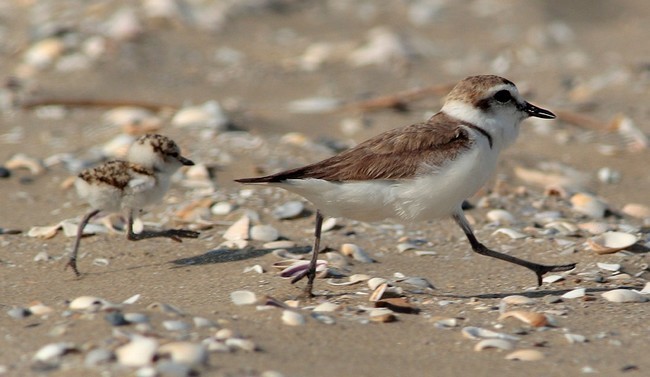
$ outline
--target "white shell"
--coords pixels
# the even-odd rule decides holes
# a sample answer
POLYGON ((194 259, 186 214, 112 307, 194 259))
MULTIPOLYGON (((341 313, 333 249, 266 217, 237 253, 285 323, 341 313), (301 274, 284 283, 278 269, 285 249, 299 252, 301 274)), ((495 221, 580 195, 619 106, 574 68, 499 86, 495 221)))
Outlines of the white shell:
POLYGON ((301 314, 295 311, 291 310, 284 310, 282 314, 282 320, 284 324, 292 326, 300 326, 305 324, 305 317, 301 314))
POLYGON ((167 320, 162 322, 163 327, 167 330, 170 331, 187 331, 191 329, 192 327, 191 325, 183 321, 177 320, 167 320))
POLYGON ((49 344, 39 349, 35 354, 33 358, 34 360, 43 361, 47 361, 63 356, 67 352, 76 348, 75 343, 67 342, 58 342, 49 344))
POLYGON ((375 302, 381 299, 386 291, 388 287, 388 283, 382 283, 377 287, 369 297, 369 301, 374 302, 375 302))
POLYGON ((217 101, 209 101, 201 105, 187 107, 178 111, 171 120, 171 124, 176 127, 208 127, 223 131, 230 121, 217 101))
POLYGON ((235 209, 235 205, 232 204, 228 202, 218 202, 211 206, 211 213, 218 216, 221 215, 226 215, 230 213, 235 209))
POLYGON ((138 336, 134 336, 130 342, 116 349, 115 352, 118 363, 125 366, 134 367, 140 367, 149 365, 152 363, 158 347, 158 343, 156 339, 147 337, 138 336))
POLYGON ((602 297, 606 299, 611 302, 623 303, 628 302, 644 302, 648 300, 648 297, 645 296, 632 290, 624 289, 616 289, 602 293, 602 297))
POLYGON ((55 236, 61 227, 61 223, 51 226, 41 226, 33 227, 28 231, 27 235, 30 237, 45 239, 49 239, 55 236))
POLYGON ((189 342, 179 341, 165 344, 159 347, 157 354, 160 356, 169 356, 173 362, 174 362, 189 366, 198 366, 207 364, 208 358, 208 353, 202 345, 189 342))
POLYGON ((257 303, 257 298, 254 292, 249 291, 245 290, 240 290, 238 291, 233 291, 230 295, 232 302, 236 305, 249 305, 257 303))
POLYGON ((565 279, 565 277, 561 275, 548 275, 542 278, 543 283, 554 283, 565 279))
POLYGON ((312 312, 333 312, 339 309, 341 306, 337 304, 329 302, 323 302, 315 307, 312 312))
POLYGON ((340 99, 327 97, 312 97, 291 101, 287 106, 288 111, 292 113, 307 114, 328 112, 336 109, 340 106, 342 102, 340 99))
POLYGON ((250 230, 250 237, 254 240, 266 242, 271 242, 277 240, 280 236, 278 231, 273 227, 269 225, 254 225, 250 230))
POLYGON ((513 352, 507 355, 506 355, 505 359, 509 360, 530 361, 535 361, 540 360, 544 358, 544 354, 540 351, 533 349, 522 349, 513 352))
POLYGON ((573 209, 577 212, 588 216, 594 218, 603 218, 608 207, 607 204, 595 196, 587 193, 577 193, 572 196, 570 200, 573 209))
POLYGON ((532 299, 528 297, 521 295, 510 295, 512 296, 507 296, 502 299, 502 303, 503 302, 510 305, 531 305, 535 303, 536 302, 532 299))
POLYGON ((503 234, 507 236, 512 239, 520 239, 528 237, 529 236, 525 234, 509 228, 500 228, 498 229, 492 233, 492 235, 503 234))
POLYGON ((227 231, 223 234, 223 238, 229 241, 234 241, 245 240, 249 239, 250 219, 248 216, 243 216, 226 230, 227 231))
POLYGON ((579 343, 583 343, 587 341, 587 339, 585 336, 578 334, 566 333, 568 334, 564 334, 565 337, 570 344, 579 343))
POLYGON ((509 212, 505 210, 499 209, 495 209, 488 212, 486 216, 491 221, 496 222, 499 224, 514 224, 516 221, 515 217, 509 212))
POLYGON ((272 214, 276 219, 290 219, 294 218, 298 216, 303 212, 304 208, 304 204, 299 201, 289 201, 273 209, 272 214))
POLYGON ((593 251, 599 254, 607 254, 616 252, 627 248, 635 244, 639 240, 636 236, 628 233, 616 232, 610 231, 612 232, 606 232, 598 236, 593 237, 587 240, 587 242, 593 251))
POLYGON ((462 335, 467 338, 474 339, 500 339, 516 341, 520 339, 518 337, 503 333, 499 333, 489 330, 477 327, 473 327, 464 327, 461 331, 462 335))
POLYGON ((475 351, 482 351, 486 349, 494 348, 504 350, 510 350, 514 348, 513 343, 507 340, 501 339, 483 339, 476 344, 474 348, 475 351))
POLYGON ((590 233, 594 235, 598 235, 607 232, 611 228, 609 224, 602 222, 589 222, 585 223, 577 224, 580 229, 590 233))
POLYGON ((225 344, 232 349, 241 349, 245 351, 252 352, 256 350, 257 348, 256 344, 252 341, 248 339, 234 338, 229 338, 225 340, 225 344))
POLYGON ((383 278, 376 277, 368 280, 367 283, 369 288, 374 291, 376 289, 382 284, 383 284, 387 282, 387 280, 383 278))
POLYGON ((577 288, 565 293, 560 297, 567 299, 572 299, 584 297, 586 293, 586 288, 577 288))
POLYGON ((349 243, 344 243, 346 244, 341 245, 340 252, 344 255, 351 257, 355 260, 364 263, 373 263, 374 259, 372 258, 361 248, 358 245, 349 243))
POLYGON ((91 296, 80 296, 71 301, 69 305, 69 309, 74 310, 86 311, 91 312, 96 312, 101 310, 108 306, 112 306, 109 302, 103 299, 97 297, 91 296))
POLYGON ((25 63, 36 68, 42 69, 52 64, 64 52, 65 46, 64 42, 59 38, 53 38, 44 39, 34 44, 25 52, 24 57, 25 63))
POLYGON ((650 207, 640 204, 633 203, 629 203, 624 206, 621 211, 625 214, 634 217, 642 219, 650 218, 650 207))
POLYGON ((616 264, 602 263, 598 262, 597 265, 597 267, 604 270, 611 271, 615 272, 620 270, 621 269, 621 265, 620 264, 616 264))

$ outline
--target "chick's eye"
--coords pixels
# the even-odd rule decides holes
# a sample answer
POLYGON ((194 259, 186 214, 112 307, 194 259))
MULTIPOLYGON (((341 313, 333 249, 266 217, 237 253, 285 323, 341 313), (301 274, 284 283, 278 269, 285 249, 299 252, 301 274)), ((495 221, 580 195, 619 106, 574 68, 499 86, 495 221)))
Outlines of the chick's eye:
POLYGON ((497 101, 501 103, 505 103, 509 102, 512 98, 512 97, 509 91, 505 90, 501 90, 494 94, 493 98, 497 101))

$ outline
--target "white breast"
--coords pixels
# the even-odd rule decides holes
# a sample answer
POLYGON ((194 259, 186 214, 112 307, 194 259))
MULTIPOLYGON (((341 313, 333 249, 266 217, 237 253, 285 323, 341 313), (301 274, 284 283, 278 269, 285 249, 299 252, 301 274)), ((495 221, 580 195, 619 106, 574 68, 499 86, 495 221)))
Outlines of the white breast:
POLYGON ((423 172, 418 178, 406 180, 379 180, 338 183, 317 179, 293 179, 281 184, 274 184, 306 198, 325 214, 334 217, 342 217, 369 222, 390 218, 409 222, 435 219, 451 215, 461 204, 463 200, 475 194, 490 178, 496 166, 498 151, 491 149, 485 136, 477 135, 475 145, 450 163, 438 168, 423 172))

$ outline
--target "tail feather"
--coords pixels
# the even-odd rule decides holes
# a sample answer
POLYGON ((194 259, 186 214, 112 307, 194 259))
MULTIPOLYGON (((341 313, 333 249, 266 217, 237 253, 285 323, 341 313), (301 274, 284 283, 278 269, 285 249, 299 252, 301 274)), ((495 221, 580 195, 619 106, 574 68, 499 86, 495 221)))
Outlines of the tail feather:
POLYGON ((266 176, 262 177, 258 177, 246 178, 236 179, 233 181, 245 184, 260 184, 265 183, 274 182, 273 177, 274 176, 266 176))

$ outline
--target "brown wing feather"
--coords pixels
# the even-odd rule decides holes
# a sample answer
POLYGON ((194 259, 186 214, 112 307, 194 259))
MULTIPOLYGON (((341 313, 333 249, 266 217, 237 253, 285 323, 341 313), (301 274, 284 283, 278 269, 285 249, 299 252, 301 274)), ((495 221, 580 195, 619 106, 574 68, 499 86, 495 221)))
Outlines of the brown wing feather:
POLYGON ((238 182, 247 183, 279 182, 289 179, 304 179, 311 178, 332 181, 345 181, 387 179, 401 179, 415 177, 424 164, 431 166, 440 166, 446 161, 453 160, 461 152, 468 148, 472 142, 466 129, 461 127, 462 123, 439 112, 426 122, 388 131, 369 139, 350 149, 329 158, 313 164, 277 173, 266 177, 239 179, 238 182))

